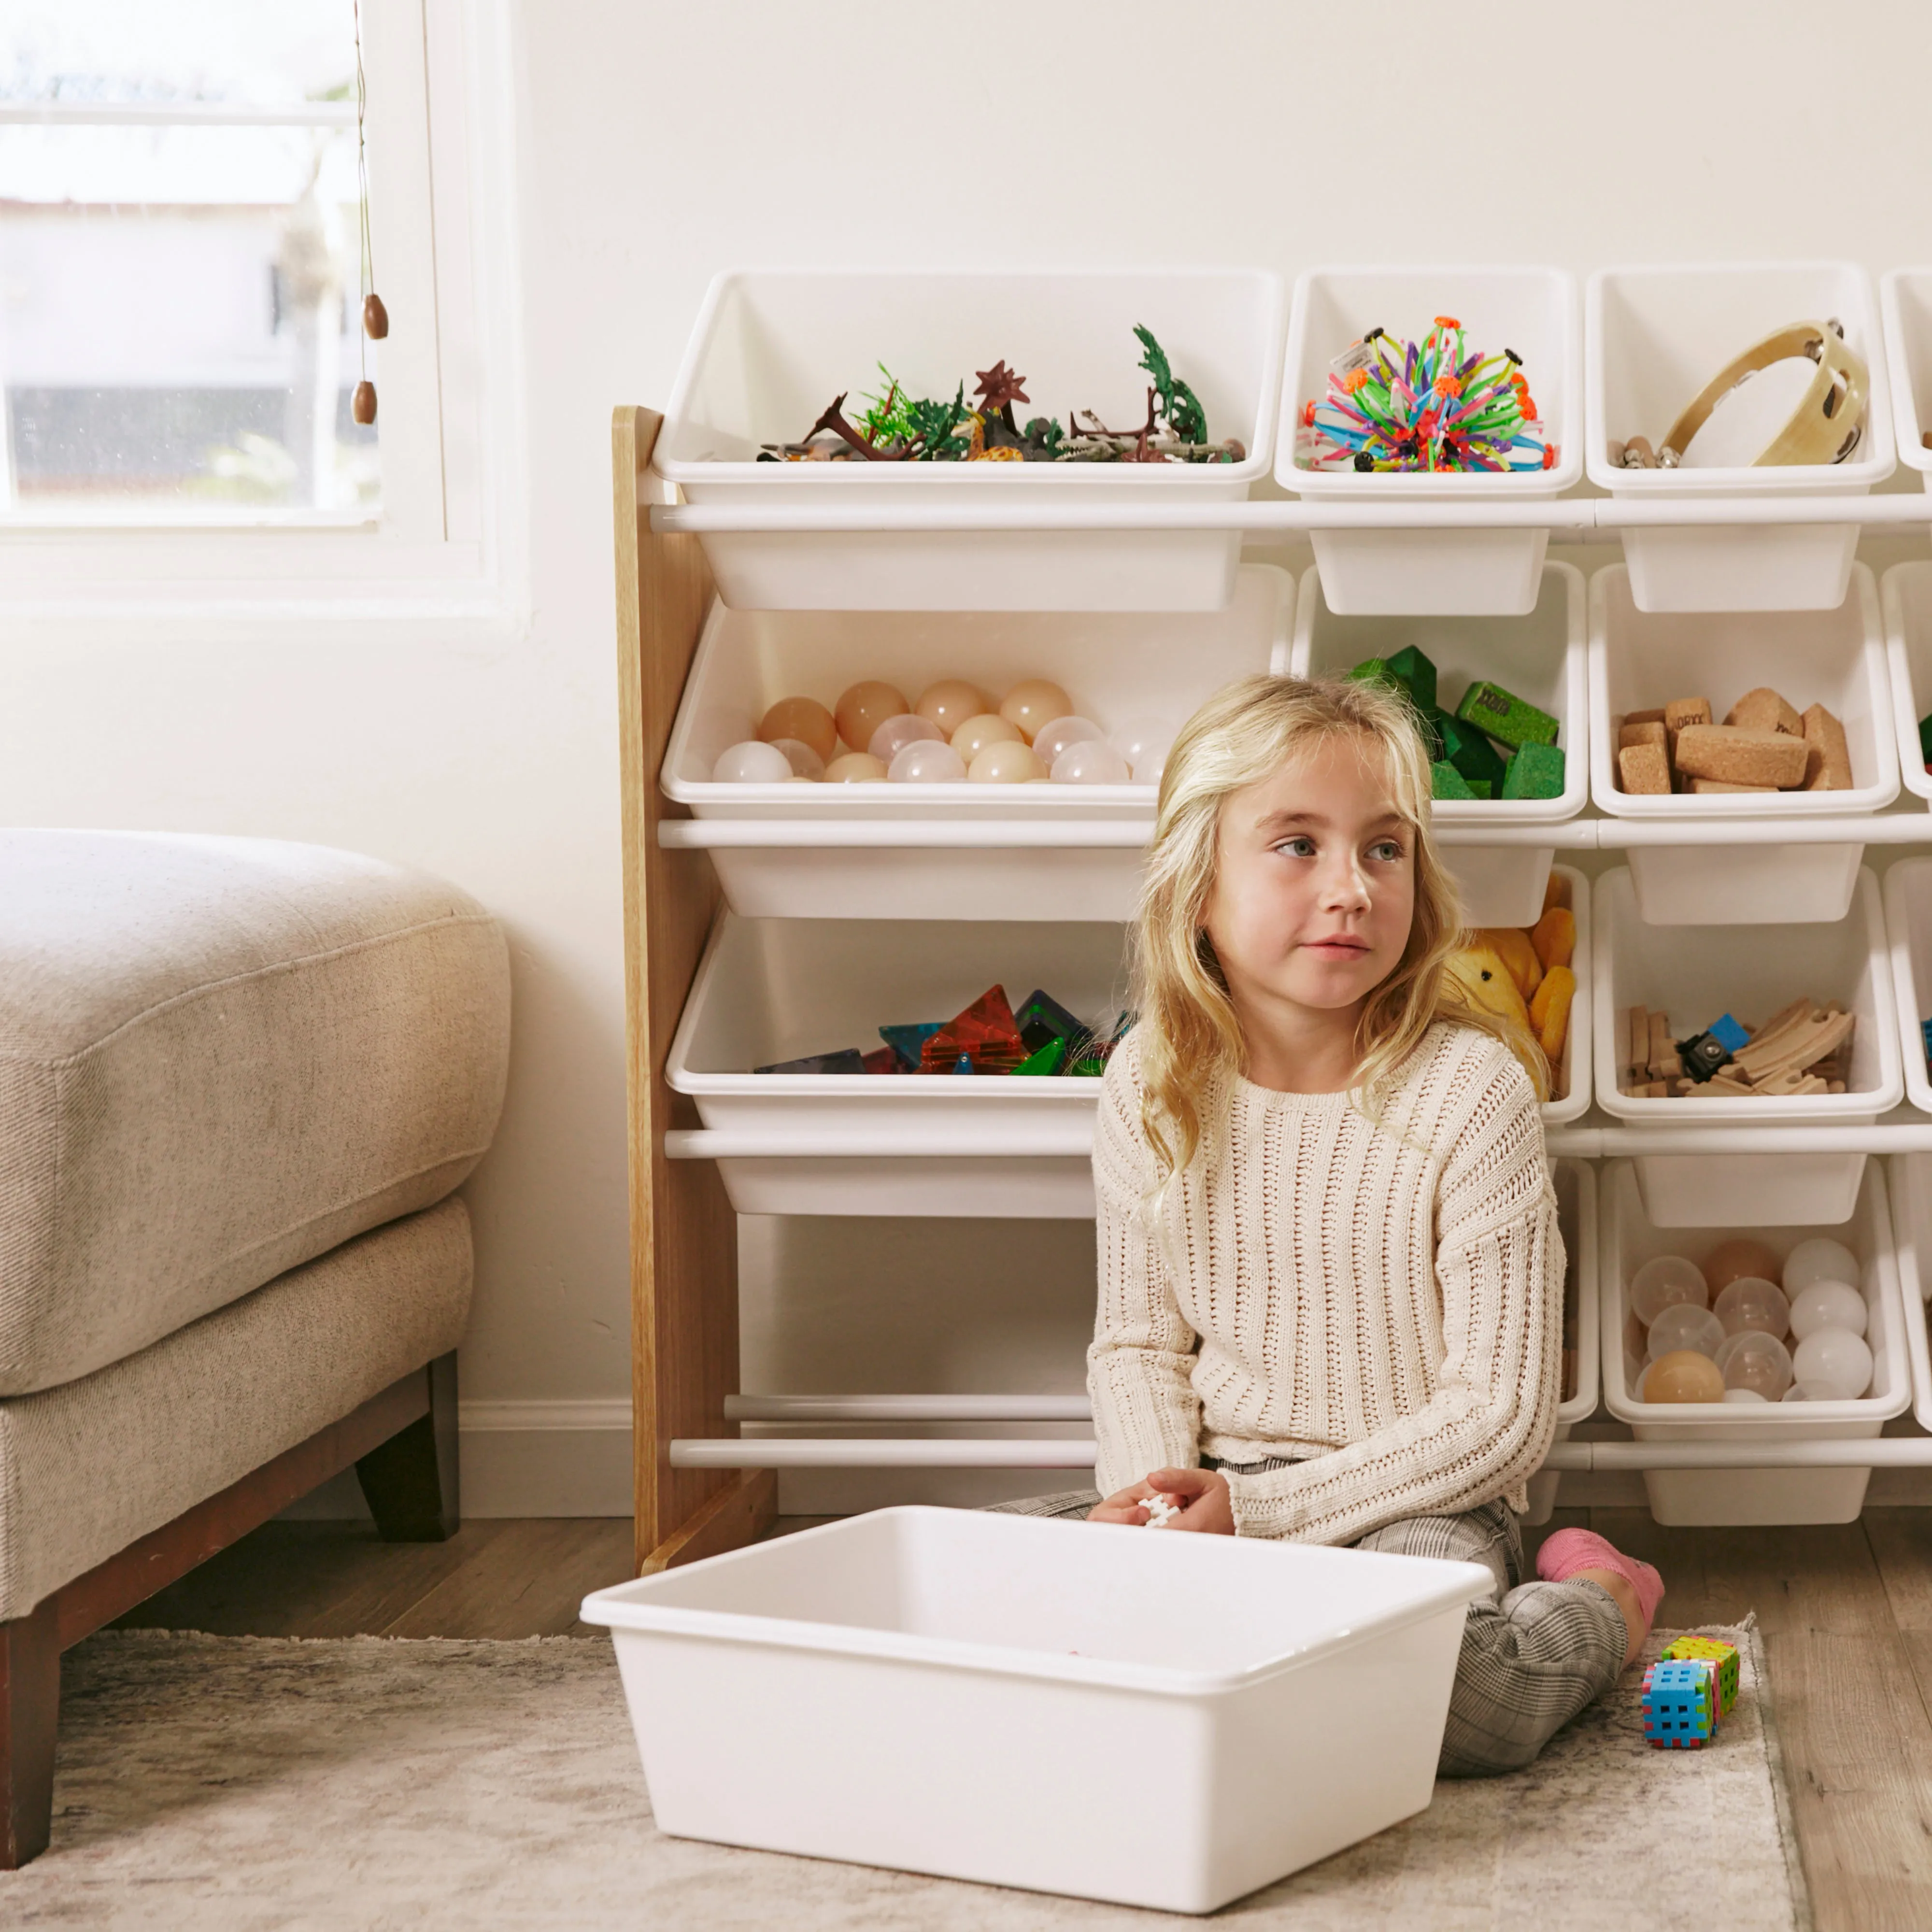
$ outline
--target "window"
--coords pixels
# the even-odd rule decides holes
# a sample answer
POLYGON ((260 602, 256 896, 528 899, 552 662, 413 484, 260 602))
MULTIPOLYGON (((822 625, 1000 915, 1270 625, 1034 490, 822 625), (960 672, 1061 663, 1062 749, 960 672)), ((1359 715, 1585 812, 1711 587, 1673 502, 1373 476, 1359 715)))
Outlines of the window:
POLYGON ((364 276, 359 228, 356 0, 7 0, 0 8, 0 602, 46 592, 60 608, 140 580, 244 581, 306 598, 382 577, 409 591, 486 574, 494 526, 484 469, 502 437, 484 404, 483 368, 514 364, 514 302, 506 298, 509 98, 505 0, 361 0, 373 278, 364 276), (389 334, 371 342, 361 326, 366 280, 387 306, 389 334), (352 421, 351 393, 365 374, 380 397, 375 424, 352 421), (473 220, 478 185, 495 194, 489 225, 473 220), (86 568, 76 574, 75 543, 88 533, 86 568))

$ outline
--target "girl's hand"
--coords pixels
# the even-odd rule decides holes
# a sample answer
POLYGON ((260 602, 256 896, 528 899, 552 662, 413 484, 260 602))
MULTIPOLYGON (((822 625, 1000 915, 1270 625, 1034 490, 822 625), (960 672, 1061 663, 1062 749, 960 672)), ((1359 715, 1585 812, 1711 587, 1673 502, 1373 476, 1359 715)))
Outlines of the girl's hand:
POLYGON ((1197 1468, 1164 1468, 1104 1499, 1090 1514, 1088 1520, 1144 1527, 1148 1520, 1147 1500, 1162 1494, 1178 1498, 1183 1504, 1182 1512, 1165 1526, 1168 1529, 1232 1535, 1234 1532, 1231 1494, 1226 1480, 1220 1472, 1197 1468))

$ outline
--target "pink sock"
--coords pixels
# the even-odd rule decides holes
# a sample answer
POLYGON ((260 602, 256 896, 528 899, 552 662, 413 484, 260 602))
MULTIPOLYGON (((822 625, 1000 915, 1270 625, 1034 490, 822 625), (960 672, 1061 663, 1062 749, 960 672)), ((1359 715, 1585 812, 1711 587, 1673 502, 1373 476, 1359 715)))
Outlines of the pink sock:
POLYGON ((1581 1570, 1606 1570, 1626 1580, 1636 1595, 1648 1634, 1665 1590, 1663 1580, 1657 1568, 1623 1554, 1600 1535, 1581 1528, 1566 1528, 1556 1532, 1544 1540, 1538 1553, 1536 1568, 1538 1577, 1553 1582, 1565 1580, 1581 1570))

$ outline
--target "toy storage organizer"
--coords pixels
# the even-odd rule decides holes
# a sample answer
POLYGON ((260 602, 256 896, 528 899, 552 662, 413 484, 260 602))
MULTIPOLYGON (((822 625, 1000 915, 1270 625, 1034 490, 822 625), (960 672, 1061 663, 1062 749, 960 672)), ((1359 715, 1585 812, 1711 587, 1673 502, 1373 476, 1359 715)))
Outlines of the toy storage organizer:
MULTIPOLYGON (((1919 1291, 1932 1282, 1932 1094, 1919 1023, 1932 1012, 1932 797, 1916 721, 1932 709, 1932 560, 1873 575, 1852 554, 1863 525, 1924 532, 1932 498, 1871 492, 1900 454, 1914 467, 1932 373, 1932 270, 1888 278, 1882 306, 1856 270, 1803 263, 1766 269, 1605 272, 1586 290, 1544 272, 1333 272, 1304 278, 1290 318, 1269 278, 1015 278, 960 322, 974 343, 1016 314, 1085 340, 1159 288, 1175 365, 1198 368, 1211 421, 1240 429, 1247 460, 1208 476, 869 474, 863 464, 763 466, 743 461, 763 424, 801 418, 866 364, 832 277, 722 278, 678 384, 679 422, 620 409, 615 443, 627 898, 638 1563, 650 1570, 748 1541, 773 1514, 778 1468, 1031 1470, 1043 1490, 1084 1480, 1091 1442, 1024 1430, 1088 1420, 1083 1396, 745 1394, 737 1386, 735 1214, 1086 1217, 1096 1084, 750 1075, 748 1068, 961 1006, 994 979, 1102 1009, 1121 997, 1122 935, 1154 811, 1153 787, 766 787, 712 783, 712 763, 781 695, 835 697, 852 678, 1056 676, 1108 728, 1132 713, 1178 723, 1209 691, 1252 670, 1333 670, 1415 644, 1438 663, 1444 702, 1487 676, 1556 716, 1568 762, 1560 798, 1443 805, 1437 832, 1476 924, 1531 923, 1551 877, 1579 918, 1578 987, 1564 1066, 1545 1118, 1572 1265, 1576 1382, 1532 1506, 1544 1515, 1562 1471, 1640 1471, 1660 1517, 1697 1522, 1841 1520, 1858 1510, 1871 1468, 1932 1466, 1932 1442, 1878 1432, 1909 1406, 1932 1430, 1932 1372, 1919 1291), (1788 1247, 1808 1231, 1836 1232, 1860 1253, 1878 1367, 1868 1395, 1792 1420, 1666 1416, 1634 1399, 1621 1346, 1624 1293, 1633 1257, 1706 1250, 1734 1226, 1788 1247), (1519 346, 1568 449, 1563 465, 1492 492, 1456 478, 1316 477, 1294 464, 1294 419, 1340 341, 1428 295, 1454 286, 1472 334, 1519 346), (1872 364, 1871 414, 1856 460, 1820 471, 1610 472, 1604 442, 1662 421, 1724 352, 1821 304, 1872 364), (1622 716, 1696 692, 1723 710, 1757 684, 1830 707, 1845 724, 1854 782, 1846 792, 1651 797, 1618 790, 1615 752, 1622 716), (1619 1016, 1636 1002, 1667 1012, 1674 1036, 1804 994, 1843 1000, 1858 1020, 1846 1092, 1782 1100, 1659 1100, 1618 1092, 1619 1016), (1239 556, 1243 536, 1310 535, 1318 561, 1300 578, 1239 556), (1585 574, 1544 551, 1579 538, 1624 548, 1585 574), (1250 501, 1249 483, 1270 472, 1292 500, 1250 501), (1606 494, 1577 494, 1572 459, 1606 494)), ((879 313, 931 316, 929 278, 881 278, 879 313)), ((1085 392, 1070 347, 1041 392, 1085 392)))

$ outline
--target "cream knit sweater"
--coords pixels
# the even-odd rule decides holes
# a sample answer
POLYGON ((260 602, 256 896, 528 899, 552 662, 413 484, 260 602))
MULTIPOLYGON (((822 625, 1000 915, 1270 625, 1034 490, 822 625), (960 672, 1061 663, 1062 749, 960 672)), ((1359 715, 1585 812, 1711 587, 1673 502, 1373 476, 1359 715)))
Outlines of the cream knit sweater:
POLYGON ((1404 1517, 1457 1512, 1499 1496, 1526 1508, 1525 1484, 1552 1442, 1558 1388, 1564 1262, 1534 1090, 1510 1052, 1476 1030, 1438 1022, 1401 1071, 1377 1126, 1346 1096, 1278 1093, 1238 1078, 1210 1096, 1204 1150, 1166 1194, 1156 1226, 1144 1205, 1156 1171, 1142 1130, 1139 1058, 1132 1034, 1112 1058, 1101 1094, 1094 1150, 1100 1297, 1088 1371, 1103 1496, 1163 1467, 1306 1457, 1292 1468, 1228 1475, 1238 1534, 1342 1544, 1404 1517))

